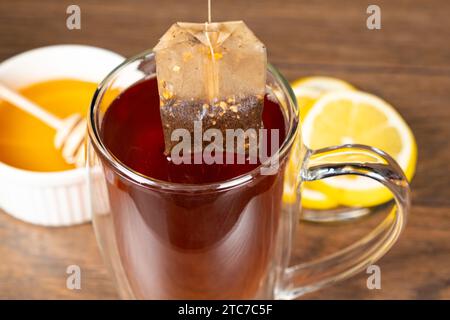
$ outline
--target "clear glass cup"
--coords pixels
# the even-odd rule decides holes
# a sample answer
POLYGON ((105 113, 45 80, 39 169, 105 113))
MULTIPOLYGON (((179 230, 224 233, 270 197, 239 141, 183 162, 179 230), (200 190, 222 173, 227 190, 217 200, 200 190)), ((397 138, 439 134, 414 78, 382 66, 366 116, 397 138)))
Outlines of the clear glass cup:
MULTIPOLYGON (((94 228, 102 254, 114 277, 121 297, 129 299, 292 299, 353 275, 373 263, 386 253, 397 240, 405 224, 409 205, 409 186, 403 172, 391 157, 378 149, 361 145, 346 145, 311 151, 302 144, 296 100, 288 83, 273 66, 269 66, 267 72, 267 88, 277 99, 287 123, 286 138, 276 155, 279 165, 272 175, 260 174, 270 166, 270 160, 247 174, 222 182, 196 185, 171 183, 144 176, 124 165, 110 153, 103 143, 100 132, 103 116, 114 98, 137 82, 155 76, 154 53, 147 51, 126 61, 115 69, 100 85, 93 99, 88 120, 89 139, 88 150, 89 189, 94 228), (298 265, 289 265, 293 237, 300 220, 301 181, 311 181, 345 174, 365 176, 380 182, 392 191, 397 205, 376 228, 349 247, 317 261, 306 261, 298 265), (283 192, 289 194, 283 202, 283 192)), ((309 213, 312 219, 323 212, 309 213)))

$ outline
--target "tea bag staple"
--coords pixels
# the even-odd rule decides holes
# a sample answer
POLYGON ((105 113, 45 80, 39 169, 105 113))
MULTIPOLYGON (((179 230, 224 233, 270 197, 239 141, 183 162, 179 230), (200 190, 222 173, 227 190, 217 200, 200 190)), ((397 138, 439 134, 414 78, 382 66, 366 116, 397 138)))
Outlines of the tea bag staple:
POLYGON ((266 81, 266 69, 267 63, 266 48, 242 21, 232 21, 219 23, 175 23, 163 36, 155 48, 156 68, 160 98, 160 111, 164 134, 165 144, 165 153, 169 154, 173 146, 179 143, 170 141, 173 130, 182 128, 187 130, 193 135, 194 121, 201 121, 203 132, 211 127, 221 130, 225 139, 225 129, 241 129, 246 130, 253 127, 257 132, 262 126, 262 115, 266 81))

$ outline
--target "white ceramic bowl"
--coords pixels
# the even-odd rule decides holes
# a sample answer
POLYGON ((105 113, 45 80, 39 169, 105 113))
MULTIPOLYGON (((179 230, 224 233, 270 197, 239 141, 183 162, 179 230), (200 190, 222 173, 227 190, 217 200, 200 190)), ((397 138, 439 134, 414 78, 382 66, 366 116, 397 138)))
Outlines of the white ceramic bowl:
MULTIPOLYGON (((0 158, 0 208, 17 218, 31 223, 48 226, 67 226, 82 223, 90 220, 86 175, 85 169, 81 168, 58 172, 36 172, 19 169, 2 163, 0 158)), ((0 82, 11 88, 16 89, 38 82, 53 79, 70 78, 100 83, 110 71, 124 60, 124 57, 110 51, 94 47, 79 45, 58 45, 40 48, 25 52, 6 60, 0 64, 0 82)))

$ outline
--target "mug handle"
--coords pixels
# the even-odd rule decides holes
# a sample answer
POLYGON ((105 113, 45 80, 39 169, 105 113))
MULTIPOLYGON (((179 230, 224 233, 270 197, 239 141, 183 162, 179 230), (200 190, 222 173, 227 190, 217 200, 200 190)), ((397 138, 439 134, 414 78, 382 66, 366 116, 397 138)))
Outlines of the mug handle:
POLYGON ((281 287, 276 294, 278 299, 292 299, 345 279, 363 270, 383 256, 397 240, 405 224, 410 204, 410 192, 408 182, 402 170, 393 158, 384 152, 373 147, 355 144, 346 144, 346 145, 331 147, 318 150, 307 150, 300 174, 301 181, 311 181, 348 174, 368 177, 385 185, 394 195, 396 206, 378 226, 363 238, 338 252, 312 262, 308 262, 286 268, 281 278, 281 287))

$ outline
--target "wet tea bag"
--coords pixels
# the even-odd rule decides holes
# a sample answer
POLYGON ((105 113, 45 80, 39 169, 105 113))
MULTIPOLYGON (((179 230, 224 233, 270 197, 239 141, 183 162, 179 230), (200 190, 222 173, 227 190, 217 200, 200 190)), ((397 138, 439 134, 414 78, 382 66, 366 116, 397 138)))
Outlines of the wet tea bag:
POLYGON ((210 128, 215 128, 221 131, 225 140, 225 129, 255 129, 257 133, 262 126, 262 116, 266 79, 266 68, 267 60, 265 47, 242 21, 233 21, 220 23, 175 23, 163 36, 154 49, 156 56, 156 67, 160 100, 160 112, 164 131, 165 147, 165 153, 169 154, 176 141, 171 141, 171 134, 175 129, 184 128, 193 134, 195 121, 201 121, 203 133, 210 128))

